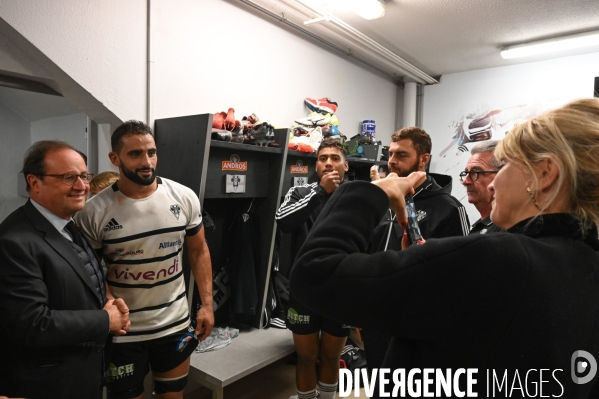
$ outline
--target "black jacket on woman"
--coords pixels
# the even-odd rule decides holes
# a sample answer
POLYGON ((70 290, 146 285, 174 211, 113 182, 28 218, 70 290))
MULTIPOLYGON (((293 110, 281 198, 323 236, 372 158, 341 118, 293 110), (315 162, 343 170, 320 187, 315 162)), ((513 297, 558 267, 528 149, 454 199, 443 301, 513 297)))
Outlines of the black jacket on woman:
POLYGON ((599 247, 596 233, 581 234, 579 224, 567 214, 553 214, 521 222, 505 233, 429 240, 425 245, 412 247, 404 251, 388 251, 369 255, 365 254, 374 228, 390 205, 384 191, 370 183, 356 182, 339 187, 327 203, 298 256, 291 278, 291 290, 295 288, 299 299, 316 312, 334 320, 387 332, 394 336, 384 364, 390 369, 437 368, 478 368, 478 397, 527 397, 533 394, 533 381, 543 380, 543 395, 576 398, 587 397, 593 383, 575 384, 571 375, 571 362, 574 351, 585 350, 599 360, 599 256, 596 252, 599 247), (486 370, 501 378, 506 375, 507 385, 492 395, 487 393, 486 370), (528 391, 518 388, 515 374, 528 391), (539 369, 551 369, 540 376, 539 369), (310 291, 296 288, 310 286, 310 291))

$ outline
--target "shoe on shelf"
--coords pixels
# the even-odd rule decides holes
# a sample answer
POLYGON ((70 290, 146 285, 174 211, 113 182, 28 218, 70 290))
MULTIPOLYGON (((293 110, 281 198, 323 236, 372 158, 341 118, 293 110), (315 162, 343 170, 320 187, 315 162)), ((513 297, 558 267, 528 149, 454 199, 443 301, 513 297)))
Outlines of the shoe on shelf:
POLYGON ((330 124, 332 126, 338 126, 339 124, 338 118, 335 114, 331 115, 330 124))
POLYGON ((315 99, 309 98, 305 98, 304 102, 309 109, 313 111, 325 114, 328 113, 332 114, 336 112, 338 105, 337 103, 332 101, 328 98, 315 99))
POLYGON ((246 135, 247 140, 243 143, 249 144, 253 144, 261 146, 267 146, 269 142, 269 131, 268 124, 262 122, 256 125, 255 125, 250 129, 246 135))
POLYGON ((225 118, 224 121, 224 125, 223 129, 230 131, 232 131, 235 127, 235 119, 234 112, 235 112, 234 108, 229 108, 225 118))
POLYGON ((219 112, 214 114, 213 119, 212 127, 215 129, 224 130, 224 126, 223 128, 225 118, 227 117, 227 113, 225 112, 219 112))
POLYGON ((268 124, 268 135, 269 141, 268 146, 277 147, 279 147, 278 143, 275 142, 275 137, 274 126, 268 124))
POLYGON ((306 126, 314 127, 318 126, 322 126, 330 124, 331 119, 331 115, 329 114, 324 115, 317 112, 312 112, 308 117, 302 118, 295 120, 296 123, 306 126))
POLYGON ((232 133, 228 131, 224 130, 216 129, 212 128, 211 139, 213 140, 229 142, 232 141, 232 133))
POLYGON ((241 121, 241 123, 243 127, 243 131, 246 132, 250 129, 255 125, 259 123, 259 118, 254 113, 249 116, 244 116, 241 121))
POLYGON ((313 147, 315 151, 317 150, 321 143, 323 138, 322 129, 321 127, 316 127, 310 132, 309 139, 309 144, 313 147))
POLYGON ((232 135, 231 142, 238 143, 243 143, 244 140, 243 135, 243 129, 241 125, 240 121, 236 121, 236 125, 235 129, 232 130, 232 135))
POLYGON ((293 140, 288 143, 288 149, 302 152, 313 153, 315 150, 310 143, 310 138, 306 136, 301 136, 299 137, 294 137, 293 140))
POLYGON ((253 124, 257 123, 259 120, 255 113, 252 113, 252 114, 246 117, 243 117, 249 122, 253 124))
POLYGON ((293 132, 294 136, 304 136, 309 134, 309 133, 312 129, 312 127, 302 125, 298 125, 293 128, 293 132))

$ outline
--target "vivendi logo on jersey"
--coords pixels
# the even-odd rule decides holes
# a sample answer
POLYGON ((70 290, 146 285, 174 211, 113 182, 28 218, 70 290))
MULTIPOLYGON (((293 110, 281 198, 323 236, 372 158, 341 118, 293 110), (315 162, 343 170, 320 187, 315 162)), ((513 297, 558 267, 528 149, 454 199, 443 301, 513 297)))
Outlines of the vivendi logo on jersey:
MULTIPOLYGON (((354 397, 360 397, 360 385, 364 388, 365 394, 369 397, 373 396, 376 384, 379 397, 482 397, 490 398, 499 397, 563 397, 565 393, 564 383, 568 376, 564 369, 556 369, 502 370, 470 368, 447 369, 431 368, 394 369, 376 368, 369 374, 366 369, 357 369, 352 372, 347 369, 339 369, 339 397, 349 397, 354 390, 354 397), (479 379, 482 383, 478 384, 479 379)), ((590 383, 597 373, 597 363, 593 355, 583 350, 573 352, 571 359, 571 377, 573 382, 578 385, 590 383)))
POLYGON ((133 272, 128 269, 130 268, 125 268, 125 270, 120 270, 114 269, 114 278, 121 280, 131 280, 135 281, 144 280, 157 280, 161 278, 166 278, 171 276, 179 271, 179 263, 177 258, 175 258, 173 264, 167 267, 165 267, 157 271, 152 270, 146 271, 139 271, 133 272))

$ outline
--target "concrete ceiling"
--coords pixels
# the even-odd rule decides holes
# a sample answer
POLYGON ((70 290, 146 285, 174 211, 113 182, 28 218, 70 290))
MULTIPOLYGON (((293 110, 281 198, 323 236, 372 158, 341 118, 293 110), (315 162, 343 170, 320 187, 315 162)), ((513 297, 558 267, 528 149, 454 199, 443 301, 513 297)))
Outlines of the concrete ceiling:
MULTIPOLYGON (((322 0, 329 12, 376 41, 424 72, 435 78, 445 74, 470 70, 502 66, 599 51, 599 46, 548 55, 505 60, 500 57, 500 47, 599 29, 599 0, 386 0, 386 15, 380 19, 369 21, 363 19, 342 5, 343 1, 322 0)), ((316 27, 329 21, 304 27, 315 32, 320 28, 316 27)), ((277 0, 289 4, 291 0, 277 0)))

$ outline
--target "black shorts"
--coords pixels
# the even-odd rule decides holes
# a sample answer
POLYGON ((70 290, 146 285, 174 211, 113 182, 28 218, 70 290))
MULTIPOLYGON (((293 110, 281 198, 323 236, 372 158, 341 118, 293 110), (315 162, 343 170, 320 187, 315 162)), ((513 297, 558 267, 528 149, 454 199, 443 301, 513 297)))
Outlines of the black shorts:
POLYGON ((338 337, 348 337, 352 328, 348 325, 326 319, 316 314, 307 308, 302 304, 290 293, 286 324, 288 329, 292 331, 294 334, 305 335, 312 334, 321 331, 321 330, 331 335, 338 337))
POLYGON ((114 343, 112 347, 112 354, 106 377, 109 395, 110 399, 131 398, 141 395, 144 389, 144 379, 150 369, 154 372, 165 372, 175 368, 186 360, 193 352, 199 342, 193 337, 194 327, 190 327, 164 337, 145 341, 125 343, 114 343))

